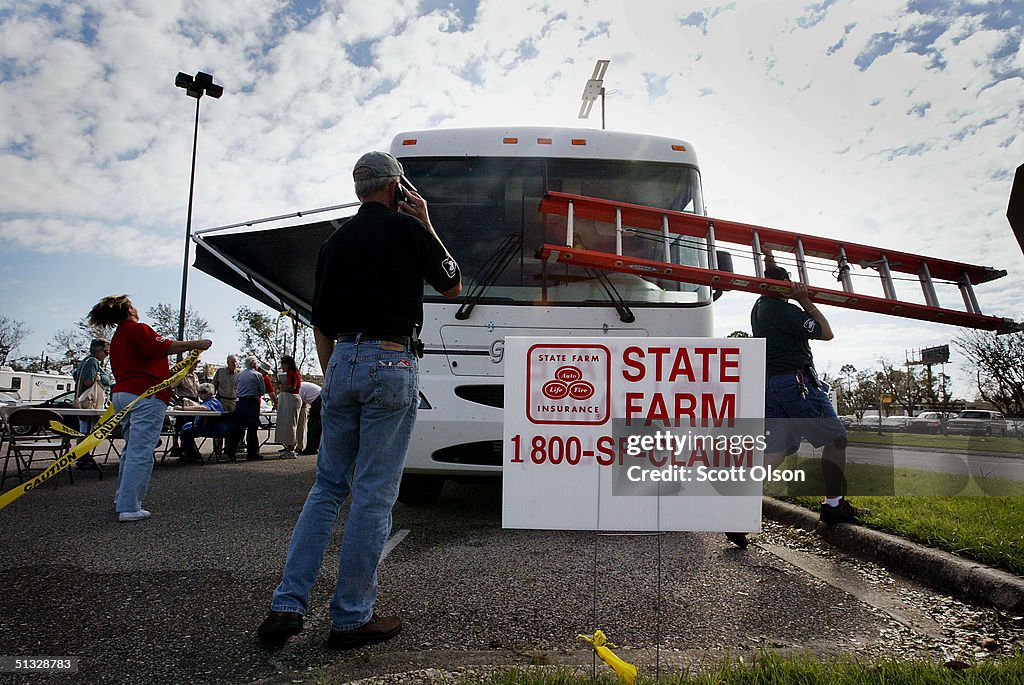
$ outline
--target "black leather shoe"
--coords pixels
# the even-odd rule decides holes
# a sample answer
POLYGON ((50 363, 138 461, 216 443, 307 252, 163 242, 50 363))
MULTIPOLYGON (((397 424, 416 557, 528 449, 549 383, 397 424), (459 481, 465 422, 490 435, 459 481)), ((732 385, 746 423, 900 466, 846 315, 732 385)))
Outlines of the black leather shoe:
POLYGON ((749 542, 746 533, 738 532, 727 532, 726 536, 729 541, 741 549, 746 549, 749 542))
POLYGON ((303 627, 303 616, 295 612, 288 612, 270 611, 266 618, 257 629, 257 635, 262 645, 266 647, 279 647, 284 645, 291 636, 300 633, 303 627))
POLYGON ((396 616, 381 617, 374 614, 370 621, 366 624, 357 628, 344 631, 331 630, 327 643, 327 648, 341 650, 354 648, 366 645, 385 641, 401 633, 402 623, 400 618, 396 616))
POLYGON ((832 525, 838 523, 860 523, 862 519, 870 514, 870 510, 858 508, 851 505, 844 497, 835 507, 831 506, 826 503, 822 503, 820 509, 820 521, 827 525, 832 525))

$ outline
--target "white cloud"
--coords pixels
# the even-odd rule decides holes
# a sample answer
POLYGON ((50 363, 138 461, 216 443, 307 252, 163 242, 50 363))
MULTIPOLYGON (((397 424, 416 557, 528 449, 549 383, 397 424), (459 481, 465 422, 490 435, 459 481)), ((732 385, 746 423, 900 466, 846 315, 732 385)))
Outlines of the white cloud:
POLYGON ((940 5, 926 13, 843 0, 811 6, 803 0, 734 3, 650 2, 642 8, 615 0, 513 3, 491 0, 480 1, 473 24, 458 26, 456 10, 445 5, 420 16, 416 0, 326 1, 319 15, 299 17, 284 0, 90 2, 62 3, 42 14, 35 5, 18 5, 0 21, 0 118, 12 124, 0 128, 0 241, 25 249, 71 252, 92 239, 114 262, 178 268, 190 163, 194 102, 172 85, 176 71, 209 71, 227 90, 221 101, 203 99, 194 225, 203 227, 351 200, 347 174, 352 160, 368 147, 383 148, 397 131, 435 126, 529 124, 598 127, 599 109, 586 124, 576 119, 583 84, 599 57, 613 60, 606 78, 608 128, 682 137, 693 143, 700 157, 708 206, 713 215, 1008 268, 1012 276, 980 289, 998 306, 1020 311, 1021 259, 1004 217, 1012 170, 1024 160, 1024 90, 1021 78, 997 78, 1024 71, 1024 51, 1019 50, 1022 28, 998 17, 1014 4, 940 5), (892 34, 890 52, 864 59, 881 34, 892 34))

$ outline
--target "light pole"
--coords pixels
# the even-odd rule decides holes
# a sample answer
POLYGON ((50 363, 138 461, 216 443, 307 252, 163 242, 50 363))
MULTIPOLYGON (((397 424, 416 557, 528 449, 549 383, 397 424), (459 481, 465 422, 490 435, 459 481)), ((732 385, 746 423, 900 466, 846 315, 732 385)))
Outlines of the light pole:
POLYGON ((190 182, 184 250, 178 330, 178 340, 184 340, 185 317, 187 288, 188 260, 191 231, 198 134, 200 101, 204 93, 215 99, 219 99, 223 93, 223 87, 213 83, 212 75, 198 71, 194 77, 180 71, 175 78, 175 86, 185 89, 187 95, 196 99, 196 106, 190 182))

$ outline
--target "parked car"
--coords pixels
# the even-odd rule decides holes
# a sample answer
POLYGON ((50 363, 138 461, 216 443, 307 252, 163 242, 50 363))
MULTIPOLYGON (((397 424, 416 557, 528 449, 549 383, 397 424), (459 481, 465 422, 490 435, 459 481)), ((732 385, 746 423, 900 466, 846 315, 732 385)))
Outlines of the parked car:
MULTIPOLYGON (((74 415, 65 415, 62 410, 70 410, 74 408, 73 405, 76 393, 72 390, 65 392, 43 401, 39 402, 21 402, 21 405, 31 407, 47 409, 51 409, 61 415, 62 423, 75 430, 79 430, 79 417, 74 415)), ((21 428, 21 434, 31 434, 39 432, 39 428, 21 428)), ((114 430, 113 437, 121 437, 120 430, 120 425, 114 430)))
POLYGON ((908 432, 916 433, 937 434, 945 432, 945 425, 951 419, 956 417, 956 413, 948 412, 926 411, 913 418, 908 425, 908 432))
POLYGON ((877 431, 879 422, 879 418, 877 414, 865 415, 859 420, 854 417, 854 419, 848 427, 847 425, 848 430, 872 431, 877 431))
POLYGON ((886 432, 905 432, 907 429, 910 421, 910 417, 900 416, 890 416, 882 419, 881 424, 876 426, 879 431, 886 432))
POLYGON ((844 428, 850 429, 852 425, 856 422, 856 417, 853 415, 842 415, 838 417, 844 428))
POLYGON ((1007 419, 1006 422, 1007 430, 1007 434, 1013 436, 1020 438, 1024 438, 1024 419, 1007 419))
MULTIPOLYGON (((5 408, 19 405, 21 402, 16 393, 4 392, 0 392, 0 408, 5 408)), ((6 431, 7 427, 6 422, 0 422, 2 425, 3 434, 6 435, 6 431)))
MULTIPOLYGON (((60 409, 73 409, 74 391, 72 390, 60 394, 43 401, 21 401, 17 404, 24 407, 34 407, 39 408, 52 409, 60 413, 60 409)), ((77 430, 79 425, 77 416, 64 416, 62 413, 62 423, 72 428, 77 430)), ((20 427, 16 429, 17 434, 26 435, 33 434, 39 432, 40 428, 24 427, 20 427)))
POLYGON ((947 432, 954 434, 981 435, 997 435, 1004 436, 1008 432, 1004 416, 999 412, 988 410, 968 409, 959 413, 957 417, 949 421, 947 425, 947 432))

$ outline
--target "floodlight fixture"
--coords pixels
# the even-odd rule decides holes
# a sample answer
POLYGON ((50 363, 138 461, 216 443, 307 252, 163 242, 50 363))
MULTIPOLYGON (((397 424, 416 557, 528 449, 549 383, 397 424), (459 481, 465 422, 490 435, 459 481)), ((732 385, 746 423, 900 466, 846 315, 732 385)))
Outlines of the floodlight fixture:
POLYGON ((605 95, 605 89, 603 85, 603 80, 609 64, 611 60, 597 60, 592 77, 588 80, 585 86, 582 97, 583 102, 578 117, 581 119, 587 119, 596 100, 599 96, 601 100, 602 124, 602 131, 605 127, 605 109, 604 105, 605 95))
POLYGON ((194 77, 183 72, 178 72, 175 79, 175 86, 185 89, 188 96, 198 99, 205 94, 215 99, 219 99, 223 94, 223 86, 213 83, 213 76, 203 72, 198 72, 194 77))
POLYGON ((199 71, 194 77, 184 72, 178 72, 175 78, 175 86, 184 89, 188 96, 196 99, 196 105, 190 182, 186 226, 184 254, 181 287, 181 293, 178 328, 178 340, 184 340, 185 319, 187 292, 188 260, 192 228, 192 219, 200 107, 200 101, 204 94, 216 99, 220 98, 224 91, 223 86, 213 83, 213 75, 199 71))

